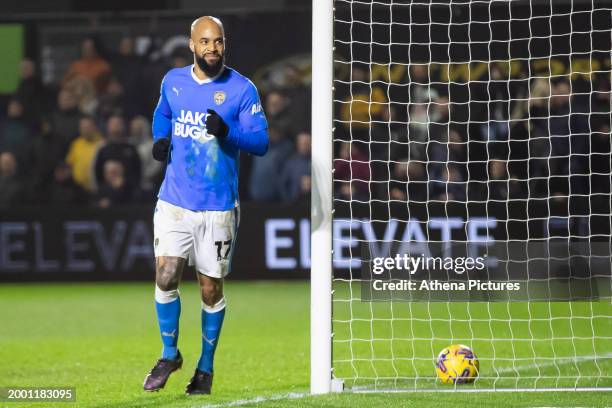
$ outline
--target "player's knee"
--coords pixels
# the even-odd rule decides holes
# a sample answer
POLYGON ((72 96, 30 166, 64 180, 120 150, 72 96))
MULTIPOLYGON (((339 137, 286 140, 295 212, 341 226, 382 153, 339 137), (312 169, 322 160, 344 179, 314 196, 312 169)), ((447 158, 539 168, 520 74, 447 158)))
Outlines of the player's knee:
POLYGON ((211 304, 208 304, 203 301, 202 302, 202 309, 208 313, 215 313, 225 309, 226 305, 226 300, 224 296, 222 296, 219 300, 211 304))
POLYGON ((178 263, 173 261, 166 261, 158 265, 156 280, 157 285, 162 291, 166 291, 177 290, 179 282, 179 278, 178 263))
POLYGON ((217 303, 223 298, 223 294, 222 287, 219 282, 216 282, 212 280, 207 280, 201 287, 202 300, 204 304, 212 307, 217 303))
POLYGON ((213 306, 214 305, 223 298, 223 293, 220 291, 212 289, 206 290, 202 289, 202 302, 209 306, 213 306))
POLYGON ((158 287, 163 291, 169 291, 177 289, 179 284, 177 274, 169 272, 158 274, 158 278, 156 282, 158 287))

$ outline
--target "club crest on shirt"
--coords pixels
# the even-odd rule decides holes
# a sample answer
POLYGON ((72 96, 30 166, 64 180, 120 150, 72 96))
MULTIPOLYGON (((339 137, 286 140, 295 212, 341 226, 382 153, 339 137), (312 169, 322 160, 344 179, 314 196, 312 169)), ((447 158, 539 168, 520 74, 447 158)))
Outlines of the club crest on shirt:
POLYGON ((226 96, 225 92, 221 91, 216 91, 214 94, 214 101, 216 105, 220 105, 223 104, 226 98, 226 96))

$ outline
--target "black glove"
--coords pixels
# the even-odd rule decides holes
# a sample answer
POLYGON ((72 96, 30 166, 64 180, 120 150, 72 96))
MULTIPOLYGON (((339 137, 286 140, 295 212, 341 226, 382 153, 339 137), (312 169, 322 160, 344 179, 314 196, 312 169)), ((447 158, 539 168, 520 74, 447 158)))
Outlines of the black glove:
POLYGON ((170 146, 170 138, 161 138, 154 142, 152 149, 152 154, 154 159, 161 162, 165 162, 167 159, 170 146))
POLYGON ((219 115, 212 109, 207 110, 208 115, 205 122, 207 133, 215 136, 221 139, 226 137, 229 131, 229 129, 227 125, 219 115))

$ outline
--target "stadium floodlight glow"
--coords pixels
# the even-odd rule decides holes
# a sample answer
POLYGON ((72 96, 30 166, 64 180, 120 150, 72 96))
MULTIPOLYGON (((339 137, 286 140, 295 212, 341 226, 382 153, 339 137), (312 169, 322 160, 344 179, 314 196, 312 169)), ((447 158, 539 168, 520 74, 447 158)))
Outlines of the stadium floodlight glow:
MULTIPOLYGON (((312 87, 311 390, 313 394, 344 390, 355 392, 398 391, 511 391, 612 390, 612 339, 609 271, 612 267, 612 220, 610 196, 610 45, 612 41, 612 6, 603 0, 503 1, 460 0, 410 1, 313 0, 312 87), (528 290, 524 298, 471 301, 425 297, 396 296, 399 291, 387 294, 389 298, 364 297, 365 262, 394 258, 393 250, 423 246, 452 252, 462 245, 476 247, 489 261, 511 281, 520 268, 528 278, 515 278, 522 285, 548 289, 549 296, 541 299, 528 290), (444 385, 435 377, 438 352, 452 344, 464 344, 479 357, 478 377, 466 384, 444 385), (608 274, 572 277, 575 287, 588 288, 590 297, 571 296, 561 302, 552 295, 556 274, 569 270, 594 271, 603 264, 608 274), (521 244, 526 256, 519 255, 515 247, 521 244), (568 251, 553 254, 562 246, 568 251)), ((493 288, 483 276, 482 287, 493 288)), ((421 259, 437 259, 419 252, 421 259)))

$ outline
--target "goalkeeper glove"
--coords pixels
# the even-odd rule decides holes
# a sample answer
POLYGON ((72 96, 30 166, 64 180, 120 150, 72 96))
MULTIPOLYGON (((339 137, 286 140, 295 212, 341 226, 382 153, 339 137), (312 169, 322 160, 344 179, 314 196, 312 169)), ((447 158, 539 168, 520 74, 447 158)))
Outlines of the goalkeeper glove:
POLYGON ((212 109, 207 110, 208 115, 205 122, 207 131, 207 133, 215 136, 220 139, 222 139, 226 137, 229 131, 229 129, 227 125, 219 115, 212 109))
POLYGON ((152 154, 154 159, 158 161, 163 162, 167 160, 169 150, 170 146, 170 138, 161 138, 154 142, 152 149, 152 154))

